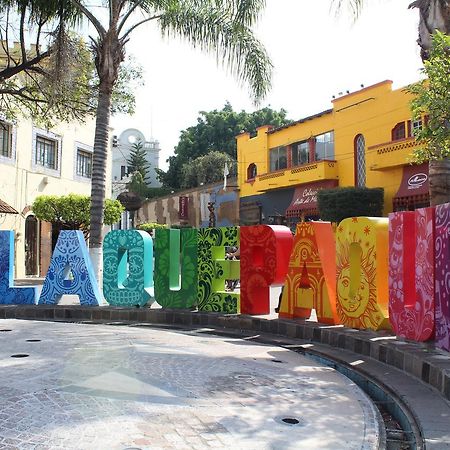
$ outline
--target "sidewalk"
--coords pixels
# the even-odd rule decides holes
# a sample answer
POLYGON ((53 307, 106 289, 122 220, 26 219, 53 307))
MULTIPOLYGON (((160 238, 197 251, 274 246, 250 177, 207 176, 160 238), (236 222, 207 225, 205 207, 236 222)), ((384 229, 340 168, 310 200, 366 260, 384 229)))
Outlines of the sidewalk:
POLYGON ((272 449, 375 450, 379 448, 381 422, 378 411, 368 397, 348 378, 316 361, 278 346, 247 341, 237 337, 223 337, 193 332, 132 327, 43 322, 8 319, 0 322, 4 332, 0 332, 0 363, 3 369, 0 384, 0 448, 6 450, 50 450, 199 449, 272 449))

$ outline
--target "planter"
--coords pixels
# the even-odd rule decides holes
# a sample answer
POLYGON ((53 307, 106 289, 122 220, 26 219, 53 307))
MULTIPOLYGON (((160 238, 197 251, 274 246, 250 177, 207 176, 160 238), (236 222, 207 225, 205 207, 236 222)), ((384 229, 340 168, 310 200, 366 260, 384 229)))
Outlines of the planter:
POLYGON ((142 206, 143 202, 142 198, 138 195, 136 193, 127 191, 120 194, 117 198, 127 211, 136 211, 142 206))

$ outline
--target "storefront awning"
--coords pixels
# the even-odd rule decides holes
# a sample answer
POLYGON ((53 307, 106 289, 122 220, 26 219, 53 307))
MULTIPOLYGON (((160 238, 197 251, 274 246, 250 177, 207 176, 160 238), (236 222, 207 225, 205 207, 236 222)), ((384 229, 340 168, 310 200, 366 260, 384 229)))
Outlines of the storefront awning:
POLYGON ((20 214, 15 209, 2 200, 0 198, 0 214, 20 214))
POLYGON ((424 163, 419 165, 409 165, 404 167, 402 179, 399 189, 393 200, 394 210, 403 210, 407 209, 411 210, 420 207, 426 206, 429 202, 429 191, 428 168, 428 163, 424 163))
POLYGON ((289 206, 286 211, 286 217, 299 217, 309 215, 318 215, 317 192, 322 189, 330 189, 335 187, 339 184, 337 180, 323 180, 315 182, 309 183, 296 187, 291 204, 289 206))

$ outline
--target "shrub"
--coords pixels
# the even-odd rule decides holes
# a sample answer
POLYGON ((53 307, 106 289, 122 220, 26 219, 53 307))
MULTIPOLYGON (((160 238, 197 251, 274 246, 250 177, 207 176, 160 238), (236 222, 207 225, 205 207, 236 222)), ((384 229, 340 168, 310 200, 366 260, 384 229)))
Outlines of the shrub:
POLYGON ((164 229, 169 227, 165 224, 160 224, 153 222, 149 223, 143 223, 138 225, 136 229, 148 232, 149 232, 152 230, 159 229, 157 228, 162 228, 164 229))
POLYGON ((324 189, 318 192, 318 204, 320 216, 322 220, 333 222, 337 223, 346 218, 351 217, 365 216, 370 217, 380 217, 383 215, 384 197, 384 188, 368 188, 346 187, 348 188, 324 189))

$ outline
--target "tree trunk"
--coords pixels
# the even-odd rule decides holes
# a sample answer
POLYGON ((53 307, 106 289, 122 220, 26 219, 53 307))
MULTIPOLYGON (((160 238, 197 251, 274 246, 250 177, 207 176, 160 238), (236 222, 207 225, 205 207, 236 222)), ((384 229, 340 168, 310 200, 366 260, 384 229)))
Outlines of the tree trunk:
POLYGON ((450 202, 450 158, 446 158, 441 160, 429 162, 429 170, 430 202, 432 206, 450 202))
POLYGON ((102 230, 103 226, 107 160, 109 148, 109 128, 112 94, 114 86, 117 80, 120 65, 124 58, 123 42, 119 40, 117 32, 117 15, 114 22, 110 24, 110 29, 94 43, 95 59, 96 68, 100 79, 94 146, 91 194, 90 227, 90 253, 98 282, 102 282, 102 245, 103 237, 102 230))
POLYGON ((419 30, 418 44, 421 48, 421 56, 423 60, 428 59, 429 52, 432 42, 432 35, 436 29, 446 34, 450 34, 450 0, 417 0, 410 4, 410 8, 418 8, 420 13, 419 30))
POLYGON ((102 277, 101 269, 102 265, 102 249, 103 233, 104 205, 106 190, 106 167, 108 154, 109 140, 109 126, 112 94, 111 89, 104 88, 100 85, 96 119, 95 138, 94 142, 93 163, 91 186, 90 233, 89 240, 90 254, 98 282, 101 283, 102 277))
POLYGON ((106 186, 106 166, 108 153, 109 135, 109 127, 111 103, 111 90, 100 88, 97 110, 94 147, 91 194, 90 227, 90 248, 96 248, 102 246, 102 230, 104 214, 104 205, 106 186))

